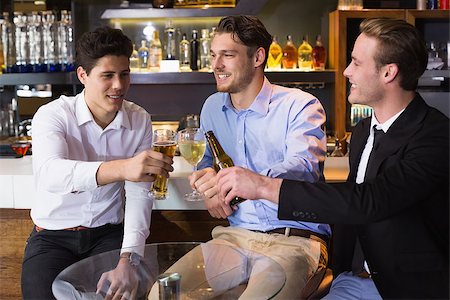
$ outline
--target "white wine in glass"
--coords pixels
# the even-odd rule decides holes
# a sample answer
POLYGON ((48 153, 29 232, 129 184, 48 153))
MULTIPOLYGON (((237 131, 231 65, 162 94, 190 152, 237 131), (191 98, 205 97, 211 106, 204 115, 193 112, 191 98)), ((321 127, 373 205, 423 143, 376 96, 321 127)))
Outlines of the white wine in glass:
MULTIPOLYGON (((206 147, 206 141, 203 130, 199 128, 188 128, 183 130, 178 133, 178 145, 180 152, 181 156, 190 164, 194 166, 194 171, 196 171, 198 163, 201 161, 204 155, 206 147)), ((203 199, 202 194, 195 190, 190 193, 183 196, 186 201, 202 201, 203 199)))

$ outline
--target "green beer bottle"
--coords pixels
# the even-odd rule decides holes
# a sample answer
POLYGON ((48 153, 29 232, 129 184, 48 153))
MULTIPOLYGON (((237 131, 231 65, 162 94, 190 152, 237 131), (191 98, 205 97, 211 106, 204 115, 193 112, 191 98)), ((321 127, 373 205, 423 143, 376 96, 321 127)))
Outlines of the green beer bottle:
MULTIPOLYGON (((232 160, 225 152, 212 131, 205 132, 205 136, 213 157, 214 168, 217 172, 222 169, 235 166, 232 160)), ((236 205, 246 200, 240 197, 235 197, 230 203, 231 207, 232 206, 236 205)))

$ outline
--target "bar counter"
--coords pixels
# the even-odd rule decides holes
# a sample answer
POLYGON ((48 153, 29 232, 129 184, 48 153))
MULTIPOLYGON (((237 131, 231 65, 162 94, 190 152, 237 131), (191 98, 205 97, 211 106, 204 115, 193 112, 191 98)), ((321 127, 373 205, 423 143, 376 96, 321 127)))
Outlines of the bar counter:
MULTIPOLYGON (((32 156, 25 156, 21 158, 0 158, 0 189, 2 192, 2 197, 0 197, 0 208, 29 209, 31 207, 34 190, 33 174, 32 169, 32 156)), ((183 200, 182 196, 186 193, 191 191, 187 178, 191 174, 193 167, 186 162, 182 157, 174 157, 174 171, 170 174, 169 187, 169 199, 154 201, 154 210, 205 210, 203 202, 188 202, 183 200)), ((346 180, 348 173, 348 157, 326 157, 324 174, 327 182, 341 182, 346 180)))

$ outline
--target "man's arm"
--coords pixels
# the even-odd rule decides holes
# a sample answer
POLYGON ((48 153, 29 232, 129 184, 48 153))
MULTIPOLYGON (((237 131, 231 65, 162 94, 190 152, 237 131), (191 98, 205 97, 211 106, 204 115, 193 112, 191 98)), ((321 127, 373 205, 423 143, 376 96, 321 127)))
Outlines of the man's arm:
POLYGON ((127 180, 134 182, 150 182, 154 180, 154 175, 162 175, 169 178, 169 172, 173 170, 172 166, 173 160, 169 157, 153 150, 145 150, 131 158, 104 162, 99 166, 96 177, 98 185, 103 185, 115 182, 127 180))
POLYGON ((161 174, 165 175, 172 170, 172 159, 159 153, 150 150, 151 134, 148 140, 148 145, 141 148, 142 152, 133 157, 105 162, 101 161, 88 161, 82 154, 74 155, 69 155, 70 151, 67 139, 72 137, 68 136, 67 121, 60 116, 68 113, 62 110, 59 114, 53 109, 40 108, 33 118, 33 171, 39 183, 39 188, 57 194, 68 194, 74 192, 95 190, 98 186, 114 182, 127 180, 132 181, 152 181, 153 177, 148 174, 161 174))
POLYGON ((234 167, 220 170, 217 177, 218 182, 219 199, 227 205, 237 196, 250 200, 265 199, 277 204, 279 201, 279 192, 283 179, 267 177, 253 172, 247 169, 240 167, 234 167))
POLYGON ((295 101, 290 109, 289 114, 284 121, 287 127, 286 142, 286 151, 283 161, 270 165, 266 170, 261 170, 260 174, 272 177, 283 178, 313 182, 319 180, 323 174, 320 165, 325 160, 326 150, 326 137, 322 127, 326 120, 324 110, 318 99, 302 91, 298 96, 295 92, 295 101))
MULTIPOLYGON (((445 186, 448 194, 449 162, 448 127, 435 128, 435 126, 414 137, 401 157, 395 157, 391 158, 387 167, 373 180, 358 184, 352 182, 340 183, 312 183, 289 180, 277 181, 253 173, 247 170, 236 167, 220 171, 218 175, 218 182, 220 198, 227 204, 236 196, 252 199, 263 198, 279 204, 279 219, 304 221, 324 223, 359 224, 375 222, 396 214, 422 201, 427 201, 428 197, 445 186), (309 212, 306 215, 299 212, 309 212)), ((448 211, 448 197, 435 205, 442 205, 442 210, 448 211)))

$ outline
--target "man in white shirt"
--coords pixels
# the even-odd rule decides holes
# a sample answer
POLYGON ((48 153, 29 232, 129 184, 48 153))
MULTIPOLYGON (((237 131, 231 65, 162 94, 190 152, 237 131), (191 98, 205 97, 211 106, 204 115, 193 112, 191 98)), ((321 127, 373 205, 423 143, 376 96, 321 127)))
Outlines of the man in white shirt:
POLYGON ((172 169, 172 158, 151 150, 152 129, 150 115, 141 107, 124 99, 130 84, 129 58, 132 52, 132 42, 120 30, 104 27, 84 34, 76 44, 77 77, 84 86, 84 91, 73 97, 62 96, 39 109, 33 119, 33 170, 35 178, 36 193, 30 215, 35 225, 26 245, 22 269, 22 293, 24 299, 53 299, 52 284, 55 277, 68 266, 82 259, 102 252, 121 248, 121 257, 115 269, 102 275, 97 290, 117 299, 131 292, 136 285, 136 266, 144 252, 145 241, 148 236, 153 202, 147 193, 155 174, 167 176, 172 169), (108 281, 109 289, 103 288, 108 281))

